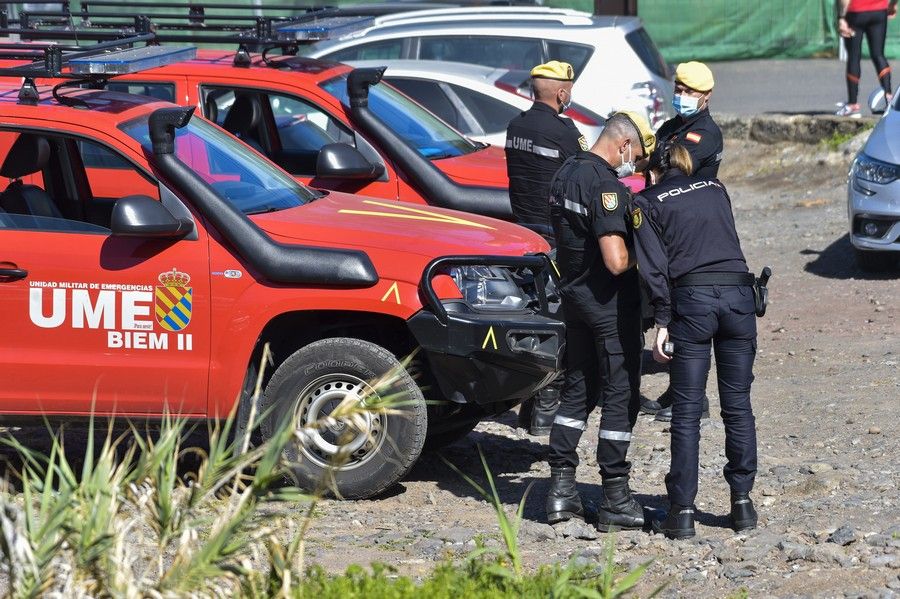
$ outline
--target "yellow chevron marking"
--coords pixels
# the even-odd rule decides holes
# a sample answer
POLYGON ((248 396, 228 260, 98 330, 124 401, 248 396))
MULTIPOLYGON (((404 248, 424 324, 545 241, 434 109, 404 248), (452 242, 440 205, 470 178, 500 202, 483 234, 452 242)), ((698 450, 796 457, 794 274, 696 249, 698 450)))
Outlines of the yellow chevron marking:
POLYGON ((486 349, 489 342, 492 344, 494 350, 498 350, 498 347, 493 327, 491 326, 489 329, 482 346, 482 349, 486 349))
POLYGON ((555 260, 550 260, 551 264, 557 276, 558 277, 562 276, 561 275, 555 260))
POLYGON ((372 200, 364 200, 363 203, 392 209, 396 212, 369 211, 365 210, 341 209, 337 212, 341 213, 403 219, 437 222, 494 230, 491 226, 450 215, 440 214, 417 208, 372 200))
POLYGON ((399 294, 398 284, 395 280, 380 300, 385 303, 389 297, 393 294, 395 300, 398 305, 402 303, 401 302, 399 294))

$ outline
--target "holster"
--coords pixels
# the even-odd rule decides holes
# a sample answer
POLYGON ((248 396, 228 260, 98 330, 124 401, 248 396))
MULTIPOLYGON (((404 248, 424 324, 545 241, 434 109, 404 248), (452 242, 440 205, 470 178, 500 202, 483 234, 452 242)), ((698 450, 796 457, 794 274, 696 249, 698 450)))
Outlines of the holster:
POLYGON ((768 301, 768 294, 767 283, 772 273, 770 267, 767 266, 763 268, 760 276, 756 278, 753 288, 755 303, 755 312, 758 317, 763 317, 766 312, 768 301))

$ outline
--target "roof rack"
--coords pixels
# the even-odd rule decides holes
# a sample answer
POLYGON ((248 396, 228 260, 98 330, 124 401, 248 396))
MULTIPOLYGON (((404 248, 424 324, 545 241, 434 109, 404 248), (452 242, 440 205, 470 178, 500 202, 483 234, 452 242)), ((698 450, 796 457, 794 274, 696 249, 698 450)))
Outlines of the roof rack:
MULTIPOLYGON (((148 45, 136 48, 134 44, 155 42, 155 37, 152 33, 124 36, 106 32, 106 39, 88 46, 75 45, 20 43, 0 43, 0 59, 29 60, 33 62, 9 67, 0 67, 0 77, 22 78, 22 84, 18 97, 20 104, 37 104, 39 96, 35 83, 35 79, 64 79, 52 89, 53 97, 61 103, 68 104, 78 103, 77 99, 60 97, 57 92, 61 87, 86 83, 101 84, 111 77, 140 71, 190 59, 196 55, 196 48, 192 46, 170 46, 148 45)), ((54 35, 61 32, 53 31, 54 35)))
MULTIPOLYGON (((108 39, 111 30, 120 35, 139 35, 152 33, 156 42, 238 45, 234 60, 235 66, 250 66, 250 50, 262 51, 265 63, 275 67, 265 56, 269 50, 280 48, 283 54, 296 54, 300 43, 309 43, 342 35, 369 26, 375 19, 370 15, 360 15, 358 11, 342 9, 330 6, 316 7, 269 5, 265 10, 300 10, 301 14, 289 16, 257 16, 251 13, 259 8, 249 4, 152 2, 144 0, 84 0, 79 11, 73 11, 68 2, 61 1, 62 10, 21 12, 18 19, 11 19, 6 8, 0 8, 0 35, 18 35, 24 40, 108 39), (135 14, 135 9, 151 8, 157 9, 188 9, 179 13, 135 14), (208 14, 208 10, 228 10, 230 15, 208 14), (116 8, 122 12, 97 12, 96 8, 116 8), (18 28, 9 27, 17 22, 18 28)), ((0 6, 19 3, 0 0, 0 6)))

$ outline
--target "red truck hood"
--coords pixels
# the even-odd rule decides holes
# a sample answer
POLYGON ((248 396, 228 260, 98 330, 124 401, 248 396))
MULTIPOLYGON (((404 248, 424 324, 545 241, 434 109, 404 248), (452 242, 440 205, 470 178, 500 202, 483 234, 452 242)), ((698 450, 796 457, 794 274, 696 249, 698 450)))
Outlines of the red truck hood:
POLYGON ((271 235, 325 247, 374 248, 411 253, 429 257, 449 255, 522 255, 526 253, 545 252, 550 248, 540 236, 518 225, 482 216, 434 207, 331 192, 326 196, 301 207, 252 216, 252 220, 271 235))
POLYGON ((508 188, 509 184, 505 154, 503 149, 493 146, 487 147, 458 157, 444 158, 433 161, 434 165, 454 181, 460 184, 504 188, 508 188))

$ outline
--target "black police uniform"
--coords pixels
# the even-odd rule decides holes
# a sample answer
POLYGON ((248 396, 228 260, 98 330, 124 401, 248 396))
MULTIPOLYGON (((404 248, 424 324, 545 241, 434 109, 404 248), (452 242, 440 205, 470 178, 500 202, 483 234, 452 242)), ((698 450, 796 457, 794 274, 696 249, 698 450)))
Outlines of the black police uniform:
POLYGON ((665 480, 671 504, 692 507, 697 491, 700 414, 710 365, 710 345, 715 351, 722 418, 725 426, 727 463, 723 473, 734 494, 747 494, 753 487, 757 466, 755 421, 749 400, 757 333, 753 287, 754 277, 749 272, 736 232, 729 195, 719 181, 685 176, 678 170, 669 170, 658 184, 641 192, 634 200, 632 217, 640 276, 648 283, 657 326, 668 326, 669 338, 674 344, 674 356, 670 364, 670 381, 673 404, 671 431, 671 469, 665 480))
POLYGON ((587 149, 587 143, 570 118, 559 116, 553 108, 541 102, 535 102, 532 107, 511 120, 508 126, 505 146, 511 207, 517 223, 534 228, 552 242, 548 201, 550 181, 563 162, 578 151, 587 149))
POLYGON ((565 375, 561 401, 550 435, 549 461, 551 468, 577 467, 576 449, 590 413, 599 402, 602 408, 597 456, 603 479, 627 476, 631 466, 626 457, 639 406, 641 335, 638 275, 634 267, 616 277, 605 267, 598 238, 609 233, 623 235, 629 248, 633 245, 629 217, 630 193, 619 181, 613 168, 605 160, 590 152, 582 151, 565 162, 553 179, 550 192, 550 210, 557 247, 557 259, 560 276, 559 290, 565 311, 567 353, 565 375))
POLYGON ((659 129, 656 134, 658 144, 655 152, 663 152, 668 143, 674 141, 685 147, 691 156, 694 167, 693 176, 705 179, 713 179, 717 177, 723 151, 723 138, 719 128, 710 115, 707 107, 686 118, 678 115, 664 123, 659 129))

